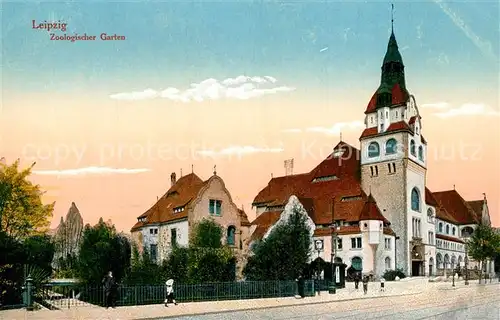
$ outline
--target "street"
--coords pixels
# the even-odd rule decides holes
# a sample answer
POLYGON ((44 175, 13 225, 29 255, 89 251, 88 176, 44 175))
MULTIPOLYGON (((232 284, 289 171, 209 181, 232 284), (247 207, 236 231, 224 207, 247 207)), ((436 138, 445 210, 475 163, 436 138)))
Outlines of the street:
POLYGON ((233 319, 278 319, 282 320, 291 319, 388 319, 463 319, 500 320, 500 285, 489 285, 487 286, 474 286, 450 290, 437 290, 411 296, 394 297, 336 302, 264 309, 257 310, 222 313, 195 316, 177 317, 183 320, 193 319, 200 320, 233 319))

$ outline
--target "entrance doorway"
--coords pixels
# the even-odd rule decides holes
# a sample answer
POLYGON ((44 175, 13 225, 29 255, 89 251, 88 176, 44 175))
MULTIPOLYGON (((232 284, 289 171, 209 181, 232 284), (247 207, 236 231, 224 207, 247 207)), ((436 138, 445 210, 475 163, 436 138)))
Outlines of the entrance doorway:
POLYGON ((423 265, 422 261, 412 261, 412 266, 411 275, 415 277, 421 276, 422 275, 421 271, 422 263, 423 265))

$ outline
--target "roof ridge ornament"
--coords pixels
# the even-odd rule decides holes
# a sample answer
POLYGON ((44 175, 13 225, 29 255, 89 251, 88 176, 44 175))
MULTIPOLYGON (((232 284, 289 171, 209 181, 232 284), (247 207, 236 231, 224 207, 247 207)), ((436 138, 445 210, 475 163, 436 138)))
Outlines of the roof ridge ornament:
POLYGON ((391 33, 394 33, 394 4, 391 4, 391 33))

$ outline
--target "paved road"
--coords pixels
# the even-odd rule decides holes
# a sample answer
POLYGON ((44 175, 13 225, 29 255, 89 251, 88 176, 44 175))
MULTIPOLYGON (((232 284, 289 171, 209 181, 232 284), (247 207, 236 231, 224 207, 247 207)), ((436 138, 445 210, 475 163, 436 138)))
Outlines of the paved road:
POLYGON ((340 319, 344 320, 359 319, 365 320, 372 319, 388 320, 393 319, 412 319, 417 320, 432 319, 447 320, 451 319, 464 320, 500 320, 500 285, 491 285, 487 286, 474 286, 452 290, 437 290, 432 293, 419 294, 413 296, 372 299, 338 302, 275 308, 197 316, 183 317, 177 319, 192 320, 249 319, 253 320, 266 319, 280 320, 295 319, 340 319))

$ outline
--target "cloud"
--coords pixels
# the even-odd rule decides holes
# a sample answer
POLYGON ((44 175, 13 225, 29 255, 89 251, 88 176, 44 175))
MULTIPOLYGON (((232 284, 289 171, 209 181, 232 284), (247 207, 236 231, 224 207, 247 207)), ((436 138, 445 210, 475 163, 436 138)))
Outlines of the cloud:
POLYGON ((450 104, 446 102, 439 102, 437 103, 422 104, 421 106, 422 108, 437 109, 446 109, 450 107, 450 104))
POLYGON ((39 170, 33 171, 34 174, 41 175, 67 176, 97 175, 116 174, 134 174, 148 172, 151 170, 143 168, 135 169, 120 168, 98 167, 85 167, 83 168, 70 169, 60 170, 39 170))
POLYGON ((482 40, 478 35, 473 32, 469 26, 465 23, 461 17, 448 7, 448 5, 444 3, 440 0, 433 0, 441 9, 452 21, 457 27, 463 31, 466 37, 470 39, 477 48, 486 56, 497 62, 497 58, 493 50, 490 42, 482 40))
POLYGON ((477 115, 484 116, 500 116, 500 112, 492 109, 486 105, 482 104, 476 104, 468 103, 461 106, 457 108, 451 108, 445 111, 441 112, 435 113, 435 115, 441 118, 450 118, 460 116, 473 116, 477 115))
POLYGON ((162 98, 182 102, 189 102, 194 101, 201 102, 207 100, 234 99, 244 100, 281 92, 289 92, 296 89, 292 87, 276 85, 277 79, 270 76, 258 77, 260 76, 251 77, 242 75, 234 78, 228 78, 221 81, 211 78, 204 80, 199 83, 192 83, 189 88, 182 90, 171 87, 159 91, 152 89, 146 89, 142 91, 128 92, 114 94, 110 95, 110 99, 123 100, 140 100, 162 98))
POLYGON ((362 128, 366 125, 361 121, 355 121, 351 122, 343 122, 337 123, 330 127, 311 127, 306 129, 306 131, 311 132, 315 132, 322 133, 330 135, 341 134, 339 133, 343 130, 353 130, 362 128))
POLYGON ((250 146, 231 146, 217 151, 212 149, 203 150, 197 151, 198 154, 208 156, 214 156, 235 155, 239 155, 239 156, 247 154, 264 153, 279 153, 285 150, 282 148, 269 148, 265 147, 265 148, 250 146))
POLYGON ((319 50, 321 51, 318 52, 323 52, 329 49, 329 47, 325 47, 319 50))

